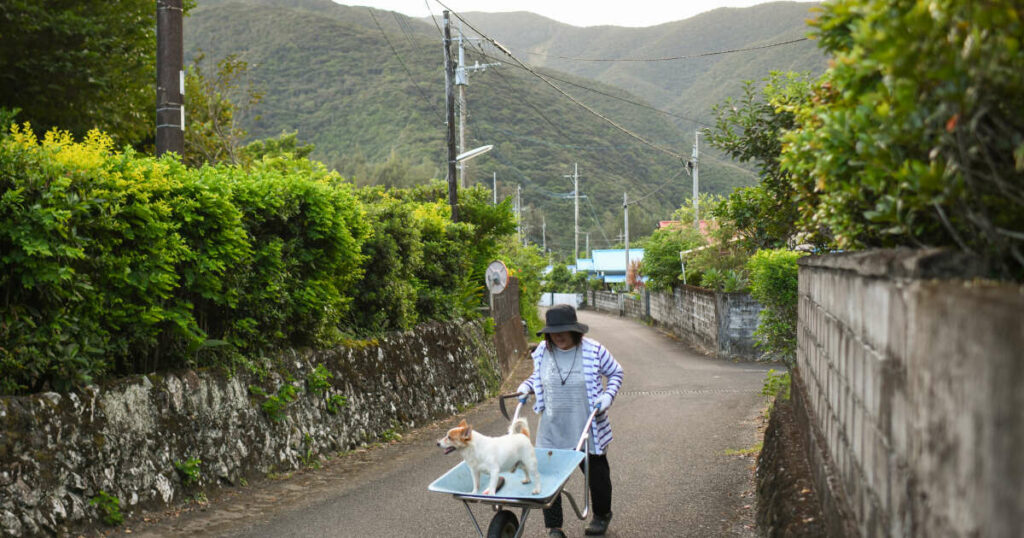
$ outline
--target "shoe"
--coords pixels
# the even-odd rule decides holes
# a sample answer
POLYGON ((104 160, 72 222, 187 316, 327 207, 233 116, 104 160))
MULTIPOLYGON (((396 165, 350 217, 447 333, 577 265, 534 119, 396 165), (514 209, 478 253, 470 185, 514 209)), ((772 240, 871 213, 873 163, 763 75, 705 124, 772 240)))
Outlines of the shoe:
POLYGON ((548 530, 548 538, 566 538, 565 533, 559 528, 552 528, 548 530))
POLYGON ((609 512, 608 514, 601 516, 595 515, 591 522, 585 530, 585 534, 589 536, 597 536, 604 535, 606 532, 613 514, 609 512))

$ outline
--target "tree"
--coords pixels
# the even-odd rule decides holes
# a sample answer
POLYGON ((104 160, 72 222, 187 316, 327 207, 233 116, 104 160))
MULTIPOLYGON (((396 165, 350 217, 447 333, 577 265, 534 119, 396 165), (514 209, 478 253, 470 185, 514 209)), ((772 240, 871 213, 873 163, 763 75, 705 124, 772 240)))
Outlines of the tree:
POLYGON ((134 144, 154 136, 156 23, 154 2, 143 0, 63 0, 46 2, 16 0, 0 2, 0 107, 21 108, 19 120, 29 122, 40 132, 56 127, 82 138, 93 127, 104 131, 118 144, 134 144))
POLYGON ((810 231, 823 230, 833 237, 835 246, 845 249, 900 246, 951 246, 989 259, 998 275, 1024 279, 1024 113, 1024 56, 1021 52, 1021 37, 1024 33, 1024 10, 1018 0, 995 0, 987 2, 880 0, 849 0, 824 4, 815 24, 822 47, 835 58, 830 68, 815 85, 811 102, 793 108, 797 127, 783 137, 782 169, 793 177, 801 228, 810 231))
POLYGON ((798 214, 791 174, 780 167, 780 157, 782 150, 781 135, 795 126, 792 105, 806 102, 810 95, 810 84, 805 75, 774 72, 764 79, 764 87, 758 90, 753 81, 745 81, 743 95, 738 101, 730 98, 720 105, 715 106, 716 127, 707 131, 709 143, 742 162, 753 162, 758 165, 760 180, 758 185, 736 189, 718 209, 717 217, 733 222, 750 249, 784 247, 795 233, 798 214))
MULTIPOLYGON (((234 55, 230 55, 218 61, 214 73, 209 76, 203 67, 204 54, 199 54, 186 73, 186 103, 189 123, 185 133, 185 163, 191 166, 222 163, 241 164, 246 158, 241 149, 241 144, 247 133, 240 127, 242 118, 262 98, 262 94, 253 88, 247 77, 248 64, 234 55)), ((270 149, 261 145, 251 149, 250 154, 261 154, 270 149)))
POLYGON ((699 232, 690 223, 681 223, 656 230, 650 237, 646 244, 641 270, 641 274, 649 277, 649 285, 651 289, 667 291, 682 283, 682 269, 680 261, 680 252, 690 250, 707 244, 699 232))

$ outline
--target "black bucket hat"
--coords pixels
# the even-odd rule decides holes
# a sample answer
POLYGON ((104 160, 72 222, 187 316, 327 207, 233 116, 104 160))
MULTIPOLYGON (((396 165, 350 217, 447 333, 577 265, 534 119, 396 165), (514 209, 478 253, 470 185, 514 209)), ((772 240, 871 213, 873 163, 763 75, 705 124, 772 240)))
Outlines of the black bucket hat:
POLYGON ((571 305, 565 304, 552 306, 546 313, 546 325, 543 329, 536 333, 539 336, 546 333, 572 332, 585 333, 590 329, 587 325, 577 321, 576 311, 571 305))

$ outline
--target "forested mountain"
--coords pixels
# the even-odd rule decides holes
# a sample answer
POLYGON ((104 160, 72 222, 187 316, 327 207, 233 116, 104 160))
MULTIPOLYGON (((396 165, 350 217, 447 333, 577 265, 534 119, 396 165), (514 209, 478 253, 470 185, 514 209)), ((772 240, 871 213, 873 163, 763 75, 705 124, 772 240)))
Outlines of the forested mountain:
MULTIPOLYGON (((233 53, 249 64, 249 77, 265 97, 242 121, 252 139, 271 137, 286 131, 297 131, 299 140, 317 145, 312 157, 360 183, 407 184, 445 176, 444 77, 441 41, 435 23, 384 11, 338 5, 326 0, 261 0, 227 1, 201 0, 185 22, 186 63, 203 51, 207 62, 233 53)), ((472 183, 491 184, 492 174, 497 173, 499 197, 513 196, 520 184, 529 240, 541 243, 541 228, 546 223, 548 245, 566 255, 572 247, 573 203, 563 196, 573 188, 566 176, 579 162, 581 194, 580 227, 590 232, 591 246, 598 249, 616 241, 622 229, 622 192, 632 199, 645 198, 630 210, 630 236, 648 234, 658 220, 667 218, 691 193, 691 180, 682 170, 681 156, 690 155, 694 129, 681 118, 652 110, 688 110, 671 91, 672 83, 710 83, 708 76, 654 75, 646 84, 662 89, 642 97, 586 77, 595 76, 608 82, 646 76, 607 66, 600 72, 577 69, 574 74, 543 69, 568 94, 650 143, 640 141, 588 112, 489 46, 467 48, 467 63, 501 61, 502 66, 472 73, 467 91, 467 148, 494 143, 495 150, 470 162, 467 175, 472 183), (667 148, 674 157, 651 146, 667 148)), ((587 49, 553 49, 557 33, 583 31, 597 43, 648 29, 607 28, 607 36, 549 21, 554 33, 527 38, 524 32, 484 14, 467 14, 466 19, 484 31, 491 24, 499 42, 528 50, 540 45, 567 57, 587 49), (508 31, 520 41, 499 34, 508 31)), ((702 149, 701 190, 723 193, 754 180, 753 173, 702 149)), ((773 39, 787 31, 798 35, 806 31, 796 18, 787 30, 771 27, 751 39, 773 39)), ((667 41, 663 47, 634 51, 638 55, 687 52, 687 44, 672 45, 667 37, 656 38, 667 41)), ((709 40, 705 47, 733 47, 733 40, 709 40)), ((643 36, 624 41, 626 50, 648 40, 643 36)), ((706 102, 719 103, 726 95, 716 91, 706 102)), ((546 62, 515 54, 536 66, 546 62)), ((717 66, 733 61, 723 57, 713 62, 717 66)), ((597 55, 604 50, 591 48, 586 55, 597 55)), ((760 77, 752 68, 744 78, 760 77)), ((710 110, 702 110, 700 118, 710 118, 710 110)), ((723 29, 728 34, 751 32, 723 29)), ((571 63, 556 67, 570 71, 571 63)))
POLYGON ((721 102, 726 95, 738 95, 744 80, 760 80, 773 70, 822 72, 826 60, 812 40, 788 43, 806 37, 809 31, 804 21, 813 17, 812 9, 818 4, 805 2, 774 2, 743 8, 720 8, 687 19, 644 28, 602 26, 582 28, 560 23, 532 13, 488 13, 470 12, 463 15, 474 27, 508 47, 516 56, 535 66, 548 68, 603 82, 623 89, 664 110, 674 112, 687 118, 670 117, 674 122, 689 131, 698 125, 692 120, 708 123, 712 121, 711 106, 721 102), (661 61, 606 61, 618 59, 657 59, 661 61), (736 49, 754 49, 722 54, 712 54, 736 49))

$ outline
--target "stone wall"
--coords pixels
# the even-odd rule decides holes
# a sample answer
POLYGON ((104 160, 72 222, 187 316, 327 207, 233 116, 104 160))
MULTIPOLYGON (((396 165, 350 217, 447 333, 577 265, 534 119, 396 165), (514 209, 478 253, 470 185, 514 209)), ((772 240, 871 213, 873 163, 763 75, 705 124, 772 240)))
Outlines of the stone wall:
POLYGON ((390 430, 415 427, 457 412, 460 407, 480 401, 501 382, 494 351, 480 322, 457 324, 429 324, 358 346, 290 354, 284 361, 287 372, 272 373, 263 380, 241 373, 231 376, 202 371, 186 371, 130 377, 105 386, 65 395, 47 393, 21 397, 0 397, 0 536, 21 536, 64 533, 73 526, 99 517, 96 509, 88 504, 101 490, 120 499, 122 512, 169 503, 207 486, 237 483, 240 479, 300 468, 319 455, 345 450, 375 439, 390 430), (256 385, 272 396, 289 383, 296 388, 298 398, 284 407, 276 421, 262 406, 268 399, 249 388, 256 385), (201 460, 198 485, 185 486, 174 464, 194 458, 201 460), (321 363, 333 374, 325 393, 315 394, 307 386, 312 370, 321 363), (347 404, 332 413, 327 402, 333 396, 347 397, 347 404))
POLYGON ((758 359, 762 355, 755 347, 754 331, 757 327, 761 306, 746 293, 721 293, 693 286, 682 286, 674 290, 672 294, 646 292, 635 298, 627 294, 618 294, 610 292, 591 292, 590 304, 594 309, 640 319, 652 321, 668 329, 692 346, 709 355, 726 358, 758 359))
POLYGON ((949 268, 970 271, 970 264, 956 256, 935 251, 894 250, 804 258, 800 263, 797 374, 793 386, 798 405, 806 410, 809 451, 824 508, 837 518, 849 517, 860 536, 1020 536, 1024 514, 1024 372, 1024 288, 1018 285, 948 279, 949 268))

